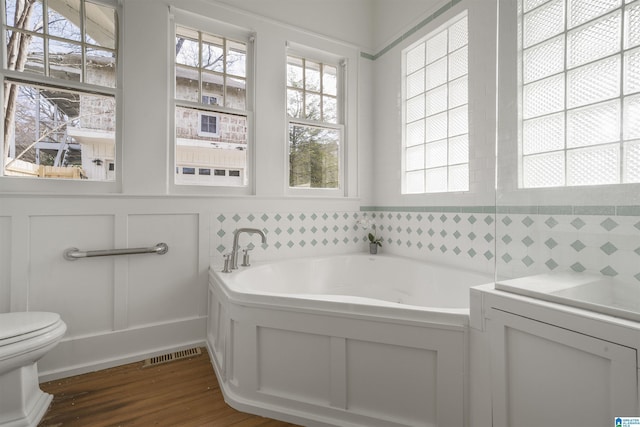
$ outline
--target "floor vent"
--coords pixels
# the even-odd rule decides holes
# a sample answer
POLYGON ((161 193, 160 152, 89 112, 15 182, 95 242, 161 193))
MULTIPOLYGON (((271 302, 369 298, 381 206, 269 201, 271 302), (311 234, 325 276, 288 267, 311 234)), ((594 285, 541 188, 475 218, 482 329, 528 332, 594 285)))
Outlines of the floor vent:
POLYGON ((202 353, 200 348, 191 348, 189 349, 183 350, 151 358, 145 360, 142 367, 145 368, 154 366, 178 360, 201 355, 202 353))

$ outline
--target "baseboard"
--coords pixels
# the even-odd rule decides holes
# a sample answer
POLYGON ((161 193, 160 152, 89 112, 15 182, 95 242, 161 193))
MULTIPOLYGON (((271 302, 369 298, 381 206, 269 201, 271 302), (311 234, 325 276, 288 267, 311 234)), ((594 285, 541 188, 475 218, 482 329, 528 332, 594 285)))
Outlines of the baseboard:
POLYGON ((174 322, 148 325, 124 330, 64 339, 52 350, 38 362, 39 381, 44 382, 108 368, 138 361, 151 357, 196 346, 204 346, 206 334, 206 316, 179 320, 174 322))

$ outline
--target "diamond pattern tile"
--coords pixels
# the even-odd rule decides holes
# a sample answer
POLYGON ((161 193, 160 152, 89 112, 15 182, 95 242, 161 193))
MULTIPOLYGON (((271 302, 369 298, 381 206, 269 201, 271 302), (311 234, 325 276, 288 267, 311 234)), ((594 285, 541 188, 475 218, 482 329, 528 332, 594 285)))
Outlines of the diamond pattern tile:
POLYGON ((576 252, 580 252, 581 251, 586 247, 580 240, 576 240, 570 245, 576 252))
POLYGON ((608 242, 599 247, 601 250, 608 255, 612 255, 614 253, 618 250, 618 248, 610 242, 608 242))
POLYGON ((606 219, 600 223, 600 226, 606 230, 607 231, 611 231, 617 227, 618 225, 618 223, 610 218, 608 218, 606 219))
POLYGON ((480 210, 473 212, 468 207, 418 213, 413 210, 329 212, 254 212, 240 213, 228 212, 212 214, 211 254, 221 260, 221 255, 229 251, 235 229, 244 226, 256 227, 265 231, 268 237, 268 245, 246 240, 241 245, 255 246, 254 259, 258 260, 343 252, 362 252, 368 249, 366 235, 358 221, 364 217, 373 221, 384 242, 382 253, 419 258, 427 256, 434 262, 444 262, 454 265, 462 260, 465 267, 490 272, 497 264, 498 272, 506 277, 519 277, 553 271, 593 272, 635 283, 640 282, 640 268, 629 264, 629 256, 640 259, 640 210, 631 206, 621 210, 616 207, 599 206, 577 209, 583 214, 573 214, 563 206, 546 206, 543 214, 529 208, 517 210, 529 213, 487 214, 480 210))
POLYGON ((584 272, 586 269, 583 265, 578 262, 576 262, 570 266, 571 269, 576 272, 584 272))

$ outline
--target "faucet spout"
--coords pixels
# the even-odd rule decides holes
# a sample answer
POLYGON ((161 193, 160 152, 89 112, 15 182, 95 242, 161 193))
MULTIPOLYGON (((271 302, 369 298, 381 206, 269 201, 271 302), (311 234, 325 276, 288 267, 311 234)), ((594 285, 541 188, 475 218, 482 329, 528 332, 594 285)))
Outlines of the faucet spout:
POLYGON ((240 234, 244 233, 251 234, 255 233, 261 235, 261 243, 264 244, 268 241, 265 234, 262 230, 255 228, 240 228, 235 230, 232 250, 231 257, 231 269, 237 269, 238 267, 239 238, 240 234))

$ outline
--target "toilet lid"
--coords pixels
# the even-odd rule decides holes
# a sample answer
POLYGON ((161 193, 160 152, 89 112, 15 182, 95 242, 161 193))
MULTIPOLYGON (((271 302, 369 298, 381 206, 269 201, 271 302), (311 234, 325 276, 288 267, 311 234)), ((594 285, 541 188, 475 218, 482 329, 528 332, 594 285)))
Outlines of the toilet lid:
POLYGON ((0 341, 11 338, 30 333, 49 327, 60 320, 59 314, 47 312, 15 312, 11 313, 4 313, 0 314, 0 341))

